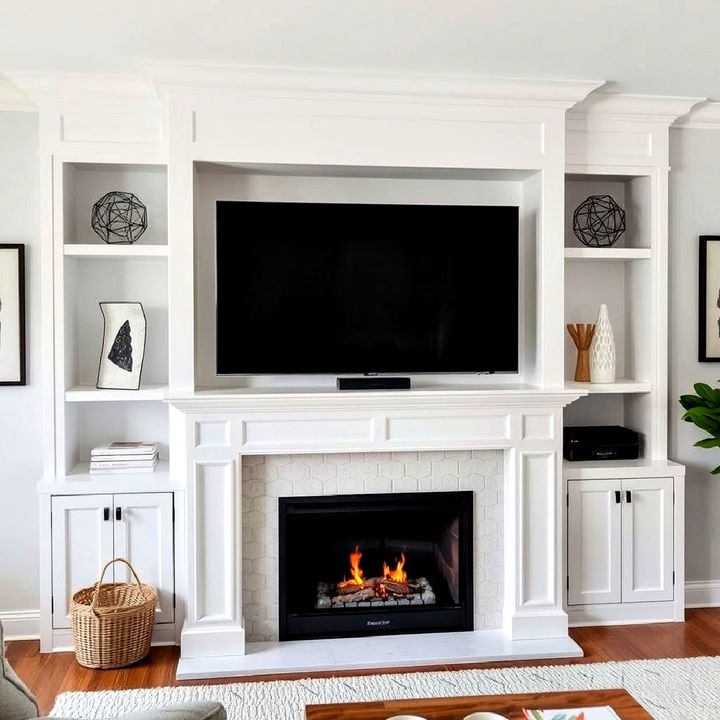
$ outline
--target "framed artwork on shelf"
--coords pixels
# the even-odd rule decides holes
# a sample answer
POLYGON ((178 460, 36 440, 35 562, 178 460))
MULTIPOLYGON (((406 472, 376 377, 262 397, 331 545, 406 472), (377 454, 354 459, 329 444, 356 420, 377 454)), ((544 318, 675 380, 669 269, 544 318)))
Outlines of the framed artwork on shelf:
POLYGON ((703 362, 720 362, 720 236, 699 236, 699 300, 698 361, 703 362))
POLYGON ((25 305, 24 244, 0 244, 0 385, 26 385, 25 305))

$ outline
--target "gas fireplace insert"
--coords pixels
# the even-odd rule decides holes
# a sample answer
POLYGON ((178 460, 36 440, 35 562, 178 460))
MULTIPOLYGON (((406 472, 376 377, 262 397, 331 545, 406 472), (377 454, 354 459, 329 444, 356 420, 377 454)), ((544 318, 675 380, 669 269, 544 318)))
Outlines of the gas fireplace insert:
POLYGON ((279 640, 359 636, 382 634, 473 630, 473 561, 472 556, 473 492, 463 491, 279 498, 279 640))

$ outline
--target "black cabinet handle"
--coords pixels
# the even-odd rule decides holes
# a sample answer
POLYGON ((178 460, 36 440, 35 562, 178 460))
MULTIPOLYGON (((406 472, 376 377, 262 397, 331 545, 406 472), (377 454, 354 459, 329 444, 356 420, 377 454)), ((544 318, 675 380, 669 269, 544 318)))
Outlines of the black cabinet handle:
POLYGON ((103 518, 105 522, 109 521, 110 517, 110 508, 108 507, 104 507, 103 510, 103 518))
POLYGON ((615 490, 615 500, 616 504, 622 503, 621 502, 621 491, 619 490, 615 490))
POLYGON ((119 505, 115 510, 115 519, 118 521, 122 520, 122 509, 119 505))
POLYGON ((632 495, 630 490, 626 490, 626 501, 627 503, 631 503, 632 501, 632 495))

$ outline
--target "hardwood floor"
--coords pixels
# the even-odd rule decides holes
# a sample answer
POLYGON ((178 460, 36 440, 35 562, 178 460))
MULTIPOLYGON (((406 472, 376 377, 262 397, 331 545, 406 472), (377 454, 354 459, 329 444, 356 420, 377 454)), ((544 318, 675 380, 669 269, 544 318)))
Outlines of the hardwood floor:
MULTIPOLYGON (((97 690, 143 688, 177 685, 202 684, 306 677, 307 673, 300 675, 271 676, 214 681, 178 682, 174 678, 179 651, 176 647, 154 648, 148 658, 135 666, 119 670, 94 671, 79 667, 72 653, 40 654, 37 641, 19 641, 8 643, 7 657, 17 672, 38 698, 42 714, 49 712, 58 693, 71 690, 90 691, 97 690)), ((631 626, 576 628, 571 630, 571 636, 584 649, 585 657, 576 660, 534 661, 525 664, 558 664, 579 662, 583 663, 650 658, 689 657, 708 655, 720 655, 720 608, 687 610, 686 623, 671 623, 631 626)), ((351 671, 344 673, 317 673, 316 676, 371 674, 379 671, 351 671)), ((434 666, 421 669, 432 670, 448 669, 454 666, 434 666)), ((473 666, 464 665, 459 667, 492 667, 488 664, 473 666)))

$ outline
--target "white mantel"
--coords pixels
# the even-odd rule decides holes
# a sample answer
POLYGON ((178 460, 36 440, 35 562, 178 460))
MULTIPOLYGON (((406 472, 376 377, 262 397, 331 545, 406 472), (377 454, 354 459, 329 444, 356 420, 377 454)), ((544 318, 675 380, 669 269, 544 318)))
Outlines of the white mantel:
MULTIPOLYGON (((576 391, 544 391, 526 386, 481 389, 461 388, 352 393, 322 390, 209 392, 171 398, 171 426, 176 447, 185 447, 185 454, 173 454, 171 470, 186 486, 185 542, 178 558, 178 567, 187 568, 186 619, 182 634, 182 659, 178 674, 242 674, 250 670, 279 671, 289 668, 280 647, 297 648, 297 643, 246 646, 242 604, 241 456, 251 454, 417 451, 448 449, 504 449, 504 635, 509 641, 509 656, 518 657, 513 641, 548 641, 553 654, 559 640, 567 641, 566 653, 579 652, 567 635, 568 620, 562 605, 563 563, 561 553, 563 502, 561 475, 562 441, 562 407, 580 397, 576 391)), ((461 635, 472 636, 468 642, 482 645, 483 631, 461 635)), ((463 658, 468 662, 482 657, 477 650, 463 658)), ((543 656, 542 643, 535 646, 535 657, 543 656)))

